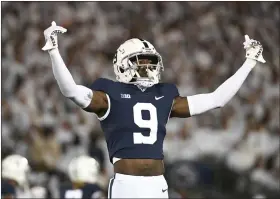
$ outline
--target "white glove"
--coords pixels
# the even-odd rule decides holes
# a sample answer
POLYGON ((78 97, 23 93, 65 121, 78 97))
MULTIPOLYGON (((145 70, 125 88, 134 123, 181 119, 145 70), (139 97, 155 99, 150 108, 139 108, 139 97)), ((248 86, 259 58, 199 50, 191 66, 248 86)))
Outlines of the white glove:
POLYGON ((248 35, 245 35, 245 42, 243 44, 246 51, 246 58, 252 59, 260 62, 264 63, 266 62, 262 56, 263 48, 260 42, 252 39, 250 39, 248 35))
POLYGON ((68 30, 60 26, 57 26, 55 22, 53 21, 50 27, 48 28, 44 31, 44 35, 46 43, 42 50, 45 51, 53 49, 58 48, 57 35, 59 33, 64 33, 68 30))

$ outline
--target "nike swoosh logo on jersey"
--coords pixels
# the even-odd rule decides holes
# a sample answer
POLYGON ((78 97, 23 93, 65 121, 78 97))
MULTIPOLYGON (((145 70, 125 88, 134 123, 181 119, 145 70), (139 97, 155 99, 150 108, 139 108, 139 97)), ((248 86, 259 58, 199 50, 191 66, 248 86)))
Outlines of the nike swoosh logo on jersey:
POLYGON ((168 190, 169 189, 162 189, 162 192, 164 192, 168 190))
POLYGON ((155 95, 155 100, 158 100, 164 97, 165 96, 157 97, 155 95))

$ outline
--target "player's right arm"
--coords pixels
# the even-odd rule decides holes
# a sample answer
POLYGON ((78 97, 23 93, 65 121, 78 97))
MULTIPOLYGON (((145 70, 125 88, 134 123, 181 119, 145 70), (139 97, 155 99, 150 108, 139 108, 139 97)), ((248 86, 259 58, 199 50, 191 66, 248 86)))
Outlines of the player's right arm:
POLYGON ((53 22, 51 27, 50 27, 43 32, 45 37, 46 43, 42 50, 48 51, 51 59, 53 73, 60 89, 61 93, 66 97, 70 99, 83 109, 86 111, 96 113, 98 117, 102 117, 106 112, 108 108, 108 103, 107 98, 105 93, 101 91, 94 91, 84 86, 76 84, 71 74, 67 68, 58 50, 57 33, 63 33, 67 31, 67 30, 59 26, 56 26, 55 22, 53 22))

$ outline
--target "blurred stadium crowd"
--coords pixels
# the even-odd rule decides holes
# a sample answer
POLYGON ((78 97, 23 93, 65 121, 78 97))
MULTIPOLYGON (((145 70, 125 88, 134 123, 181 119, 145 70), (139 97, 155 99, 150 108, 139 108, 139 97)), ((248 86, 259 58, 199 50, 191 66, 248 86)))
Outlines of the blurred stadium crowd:
POLYGON ((120 44, 129 38, 138 37, 150 41, 162 55, 165 68, 162 77, 163 81, 176 83, 182 96, 211 92, 234 73, 242 64, 245 59, 245 53, 242 45, 245 34, 261 42, 264 48, 264 57, 268 63, 258 65, 251 73, 236 96, 223 108, 190 119, 171 119, 167 127, 167 134, 164 147, 168 183, 173 197, 195 197, 206 198, 238 194, 242 196, 268 196, 279 193, 280 166, 279 141, 280 130, 279 125, 279 23, 280 15, 276 2, 2 2, 2 64, 1 68, 2 78, 2 132, 1 159, 12 153, 20 154, 28 158, 32 168, 30 179, 31 185, 47 186, 49 197, 58 197, 56 186, 68 180, 65 173, 69 162, 72 158, 82 154, 89 154, 101 163, 103 177, 99 182, 106 190, 109 178, 113 173, 112 166, 108 159, 105 141, 98 121, 93 114, 86 113, 62 96, 53 75, 49 56, 41 50, 44 44, 43 31, 55 20, 57 24, 67 28, 68 32, 59 38, 59 49, 75 81, 80 84, 89 85, 98 77, 114 79, 112 64, 113 55, 120 44))

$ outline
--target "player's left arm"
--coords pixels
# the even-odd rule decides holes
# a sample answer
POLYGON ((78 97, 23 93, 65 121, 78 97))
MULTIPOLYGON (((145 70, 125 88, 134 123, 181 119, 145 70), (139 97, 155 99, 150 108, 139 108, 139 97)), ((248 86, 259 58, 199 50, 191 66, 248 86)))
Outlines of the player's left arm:
POLYGON ((200 94, 186 97, 179 96, 175 98, 170 117, 177 117, 184 118, 200 114, 209 110, 223 107, 237 92, 249 74, 252 69, 254 68, 258 61, 259 62, 265 63, 262 54, 263 50, 262 45, 258 42, 251 39, 246 35, 245 38, 244 47, 246 50, 246 60, 236 73, 233 75, 222 84, 213 92, 204 94, 200 94))

